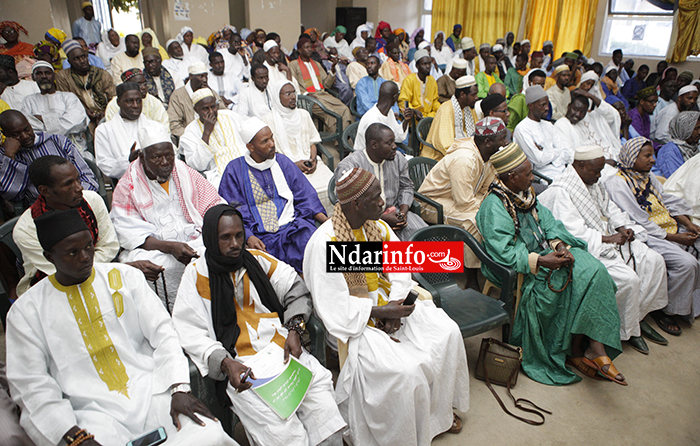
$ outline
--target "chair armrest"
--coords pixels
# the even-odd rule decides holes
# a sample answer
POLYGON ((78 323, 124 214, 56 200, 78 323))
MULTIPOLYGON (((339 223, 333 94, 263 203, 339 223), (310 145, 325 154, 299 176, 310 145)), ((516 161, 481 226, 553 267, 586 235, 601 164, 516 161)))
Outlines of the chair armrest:
POLYGON ((414 192, 414 198, 423 202, 435 208, 437 213, 437 224, 444 224, 444 212, 442 204, 441 204, 434 200, 418 192, 414 192))
POLYGON ((396 146, 404 151, 404 153, 411 155, 413 152, 413 150, 407 145, 403 143, 396 143, 396 146))
POLYGON ((532 172, 534 176, 543 180, 548 184, 550 184, 554 181, 552 179, 540 173, 535 170, 532 171, 532 172))
POLYGON ((438 307, 441 307, 441 298, 439 292, 423 277, 421 273, 414 273, 413 275, 415 280, 419 283, 420 286, 428 291, 432 296, 434 304, 438 307))
POLYGON ((340 99, 339 98, 339 92, 333 87, 331 88, 324 90, 336 98, 340 99))
POLYGON ((496 262, 489 256, 478 241, 470 234, 465 230, 466 235, 465 240, 468 246, 481 262, 489 268, 501 281, 500 285, 501 291, 499 300, 503 302, 507 311, 511 316, 511 320, 513 320, 514 300, 513 291, 517 281, 517 272, 511 268, 507 267, 496 262))
POLYGON ((307 329, 309 333, 311 342, 309 348, 312 355, 317 358, 321 365, 326 366, 325 341, 325 329, 321 321, 313 313, 306 324, 307 329))
POLYGON ((316 146, 318 154, 319 154, 326 158, 325 162, 328 167, 331 171, 334 171, 334 157, 332 154, 323 144, 317 143, 316 146))

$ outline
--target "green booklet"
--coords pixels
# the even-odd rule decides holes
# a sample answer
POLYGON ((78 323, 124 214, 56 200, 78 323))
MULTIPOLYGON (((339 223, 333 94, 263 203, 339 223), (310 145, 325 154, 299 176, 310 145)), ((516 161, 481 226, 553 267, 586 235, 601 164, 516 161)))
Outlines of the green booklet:
POLYGON ((307 393, 313 378, 313 373, 299 362, 290 354, 288 364, 284 364, 284 350, 274 342, 243 363, 251 368, 257 379, 249 379, 253 386, 251 390, 255 393, 281 418, 285 420, 292 416, 297 410, 307 393))

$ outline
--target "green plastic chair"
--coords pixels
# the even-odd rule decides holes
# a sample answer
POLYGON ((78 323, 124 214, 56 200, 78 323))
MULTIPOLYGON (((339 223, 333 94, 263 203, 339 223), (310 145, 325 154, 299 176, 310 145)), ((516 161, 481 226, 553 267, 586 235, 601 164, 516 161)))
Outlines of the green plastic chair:
POLYGON ((334 205, 339 201, 336 192, 336 181, 334 176, 330 178, 328 186, 328 197, 330 202, 334 205))
POLYGON ((362 116, 357 110, 357 97, 355 96, 354 95, 350 103, 350 107, 349 107, 352 114, 354 116, 358 119, 358 122, 362 117, 362 116))
POLYGON ((330 151, 321 143, 317 143, 316 146, 317 150, 317 154, 322 156, 322 158, 325 158, 325 163, 330 170, 334 171, 335 168, 334 163, 334 157, 330 151))
POLYGON ((499 278, 502 286, 500 295, 498 300, 485 295, 473 289, 461 289, 456 282, 454 274, 446 273, 414 273, 415 278, 421 286, 432 294, 435 305, 443 309, 458 325, 464 338, 480 334, 502 326, 502 338, 504 342, 508 342, 514 318, 514 288, 517 276, 515 271, 497 263, 487 254, 473 236, 463 229, 455 226, 445 225, 434 225, 420 230, 413 234, 410 241, 460 241, 466 243, 484 265, 488 266, 499 278))
POLYGON ((416 127, 416 135, 418 139, 421 144, 434 149, 433 145, 427 142, 427 137, 431 126, 433 121, 433 117, 428 117, 421 119, 418 123, 416 127))
POLYGON ((344 129, 341 141, 342 144, 338 147, 341 160, 347 155, 354 152, 354 143, 359 125, 359 121, 357 121, 352 123, 344 129))
MULTIPOLYGON (((308 95, 297 95, 297 106, 302 109, 307 110, 312 117, 314 116, 313 111, 314 105, 319 107, 322 112, 331 116, 336 119, 336 124, 335 129, 322 129, 325 131, 319 131, 321 138, 321 142, 324 143, 332 141, 336 141, 339 148, 342 143, 343 126, 342 117, 338 114, 325 107, 321 102, 307 94, 308 95)), ((320 121, 320 128, 323 128, 323 121, 320 121)))
MULTIPOLYGON (((414 157, 408 161, 408 170, 409 176, 413 182, 414 188, 414 199, 422 202, 436 209, 438 224, 444 224, 444 213, 443 206, 436 201, 418 192, 418 190, 428 173, 437 162, 436 160, 425 157, 414 157)), ((413 211, 419 215, 420 215, 420 208, 413 211)))
POLYGON ((98 193, 105 203, 107 210, 111 210, 111 203, 107 192, 105 183, 104 178, 104 174, 94 161, 85 158, 85 161, 92 171, 97 180, 98 184, 98 193))
MULTIPOLYGON (((22 261, 22 255, 12 236, 13 230, 20 216, 11 219, 0 226, 0 242, 6 245, 13 253, 21 265, 22 261)), ((5 328, 6 326, 6 315, 10 308, 11 304, 9 297, 8 287, 3 277, 0 276, 0 320, 5 328)))
POLYGON ((532 172, 535 177, 540 179, 547 183, 548 185, 552 183, 553 180, 550 178, 534 170, 532 172))

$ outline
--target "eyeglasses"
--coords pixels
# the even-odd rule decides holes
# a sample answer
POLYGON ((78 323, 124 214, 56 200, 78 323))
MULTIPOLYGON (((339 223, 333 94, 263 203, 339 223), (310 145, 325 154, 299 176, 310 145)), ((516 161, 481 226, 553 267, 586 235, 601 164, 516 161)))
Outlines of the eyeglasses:
POLYGON ((291 91, 286 93, 282 92, 280 93, 281 95, 289 97, 296 96, 296 92, 295 91, 291 91))

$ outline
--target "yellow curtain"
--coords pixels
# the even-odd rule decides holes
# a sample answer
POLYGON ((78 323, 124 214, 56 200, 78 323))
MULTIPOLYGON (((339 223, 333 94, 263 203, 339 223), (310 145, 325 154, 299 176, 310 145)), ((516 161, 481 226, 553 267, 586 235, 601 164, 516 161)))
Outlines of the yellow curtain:
POLYGON ((554 55, 557 59, 564 52, 569 52, 579 48, 585 55, 590 55, 595 25, 598 1, 556 0, 528 0, 526 14, 525 37, 530 39, 532 51, 541 49, 544 42, 551 39, 554 43, 554 55))
POLYGON ((524 4, 524 0, 433 0, 432 19, 432 33, 442 30, 449 36, 455 24, 460 23, 463 27, 461 37, 471 37, 474 41, 477 48, 482 43, 495 44, 496 39, 503 38, 508 31, 512 31, 517 36, 524 4))
POLYGON ((675 63, 686 61, 687 56, 700 54, 700 0, 679 0, 678 8, 674 16, 674 22, 670 48, 672 48, 670 62, 675 63))

